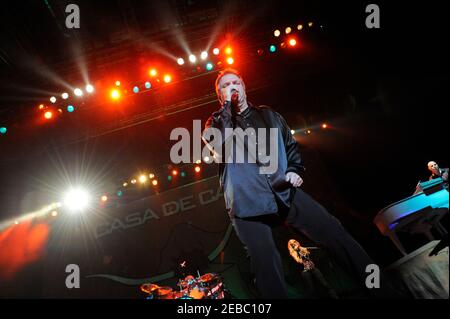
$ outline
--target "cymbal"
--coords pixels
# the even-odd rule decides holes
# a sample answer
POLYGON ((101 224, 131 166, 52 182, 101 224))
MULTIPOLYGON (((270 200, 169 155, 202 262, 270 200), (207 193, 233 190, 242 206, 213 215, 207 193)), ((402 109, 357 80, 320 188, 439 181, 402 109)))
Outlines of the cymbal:
POLYGON ((164 286, 166 287, 160 287, 156 289, 153 293, 158 294, 156 295, 160 296, 166 295, 172 292, 172 288, 170 287, 164 286))
POLYGON ((211 281, 218 278, 218 276, 216 274, 208 273, 200 277, 200 281, 204 283, 211 281))
POLYGON ((149 283, 146 283, 141 285, 141 290, 144 292, 149 293, 149 294, 154 292, 156 290, 160 288, 158 285, 149 283))

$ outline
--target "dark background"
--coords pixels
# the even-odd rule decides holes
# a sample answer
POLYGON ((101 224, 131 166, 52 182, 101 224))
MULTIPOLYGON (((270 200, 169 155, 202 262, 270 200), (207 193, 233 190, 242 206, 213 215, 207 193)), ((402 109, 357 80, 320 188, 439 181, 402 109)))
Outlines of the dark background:
POLYGON ((165 61, 155 50, 156 45, 172 52, 182 52, 179 41, 181 33, 192 49, 200 50, 220 24, 217 41, 230 37, 239 49, 236 66, 244 74, 250 102, 271 106, 284 116, 291 127, 296 129, 313 128, 313 134, 298 137, 307 169, 304 187, 329 208, 379 262, 388 263, 399 257, 391 243, 378 232, 371 221, 378 211, 389 204, 411 195, 418 181, 428 179, 427 162, 433 160, 448 168, 447 137, 448 101, 448 1, 433 1, 420 5, 405 1, 378 1, 381 11, 381 29, 366 29, 365 24, 367 2, 347 1, 299 1, 295 4, 283 1, 185 1, 79 1, 82 26, 80 30, 67 30, 64 26, 64 1, 30 1, 10 2, 1 8, 0 55, 0 125, 8 126, 8 134, 0 136, 0 218, 7 219, 35 209, 37 202, 26 200, 32 192, 55 195, 69 182, 93 182, 98 189, 112 189, 142 169, 164 170, 169 161, 169 133, 174 126, 192 127, 192 119, 205 119, 219 106, 210 97, 201 107, 192 99, 214 93, 213 83, 217 72, 200 75, 179 70, 175 63, 173 69, 179 80, 171 86, 128 98, 117 111, 101 96, 87 100, 77 113, 47 125, 39 124, 36 106, 50 96, 47 92, 61 92, 65 89, 55 75, 72 84, 83 80, 76 63, 84 59, 91 80, 100 91, 119 77, 123 82, 142 81, 149 61, 165 61), (256 50, 273 42, 273 29, 313 20, 316 25, 302 35, 302 47, 296 51, 280 50, 274 55, 256 56, 256 50), (167 106, 186 101, 186 110, 172 114, 167 106), (324 120, 331 126, 326 131, 317 128, 324 120), (138 116, 144 116, 145 122, 138 124, 138 116))

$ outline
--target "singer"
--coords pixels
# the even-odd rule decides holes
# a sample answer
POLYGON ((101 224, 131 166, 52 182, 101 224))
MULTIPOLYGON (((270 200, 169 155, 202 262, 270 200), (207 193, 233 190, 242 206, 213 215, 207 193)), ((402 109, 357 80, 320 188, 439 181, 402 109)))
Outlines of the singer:
MULTIPOLYGON (((227 209, 236 233, 247 250, 250 257, 252 270, 255 276, 257 288, 262 298, 288 298, 281 258, 272 237, 272 227, 283 223, 301 232, 320 245, 328 249, 339 264, 365 288, 366 266, 374 263, 363 249, 347 232, 338 220, 300 188, 303 182, 301 175, 304 170, 299 149, 284 118, 279 114, 267 106, 256 106, 247 101, 244 81, 238 71, 231 69, 226 69, 219 74, 215 83, 216 92, 221 106, 219 110, 214 112, 206 123, 205 130, 212 127, 224 132, 226 128, 254 128, 257 133, 259 128, 266 128, 265 133, 276 127, 278 134, 278 150, 269 150, 278 154, 278 168, 274 174, 260 174, 258 161, 241 163, 219 162, 220 185, 223 189, 227 209)), ((249 143, 258 144, 259 139, 258 135, 254 139, 248 138, 244 143, 246 148, 258 146, 249 143)), ((213 143, 203 135, 205 143, 213 143)))

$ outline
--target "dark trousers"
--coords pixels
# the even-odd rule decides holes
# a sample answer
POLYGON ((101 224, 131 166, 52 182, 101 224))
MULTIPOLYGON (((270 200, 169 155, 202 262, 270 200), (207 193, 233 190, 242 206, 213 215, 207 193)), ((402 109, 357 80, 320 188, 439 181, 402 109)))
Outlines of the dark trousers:
MULTIPOLYGON (((290 209, 287 214, 286 221, 288 225, 301 232, 319 245, 326 247, 340 265, 351 275, 357 277, 360 284, 364 285, 366 275, 365 270, 367 265, 374 263, 364 250, 350 235, 336 218, 328 213, 326 209, 300 189, 297 189, 290 209)), ((262 298, 287 298, 287 289, 285 283, 281 258, 272 235, 272 230, 269 222, 270 216, 263 216, 250 218, 232 218, 232 222, 238 236, 247 249, 250 256, 258 290, 262 298)))

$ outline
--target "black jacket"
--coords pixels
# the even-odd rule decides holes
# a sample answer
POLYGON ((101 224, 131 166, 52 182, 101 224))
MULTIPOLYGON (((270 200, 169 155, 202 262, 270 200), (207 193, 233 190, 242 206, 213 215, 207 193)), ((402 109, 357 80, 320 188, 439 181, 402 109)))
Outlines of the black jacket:
MULTIPOLYGON (((243 163, 225 162, 225 156, 216 156, 216 160, 219 160, 219 169, 220 183, 223 188, 226 206, 232 216, 243 217, 249 217, 274 213, 278 212, 282 208, 289 208, 291 203, 294 190, 290 183, 285 181, 285 173, 294 172, 300 175, 304 171, 297 143, 293 137, 289 128, 282 116, 267 106, 261 106, 257 107, 250 104, 244 112, 237 114, 232 110, 230 102, 226 102, 219 110, 213 113, 206 123, 203 135, 204 141, 212 148, 222 148, 221 154, 225 154, 224 147, 233 139, 226 135, 226 128, 234 129, 239 128, 243 130, 250 128, 255 129, 256 137, 253 141, 250 137, 245 140, 245 149, 252 143, 258 144, 259 139, 258 128, 266 128, 268 132, 272 128, 276 130, 278 146, 276 152, 278 163, 275 172, 261 173, 265 165, 257 158, 255 163, 247 162, 243 163), (219 130, 224 138, 219 146, 206 132, 208 128, 214 128, 219 130)), ((272 152, 267 144, 266 150, 272 152)), ((266 140, 269 145, 269 136, 266 140)))

